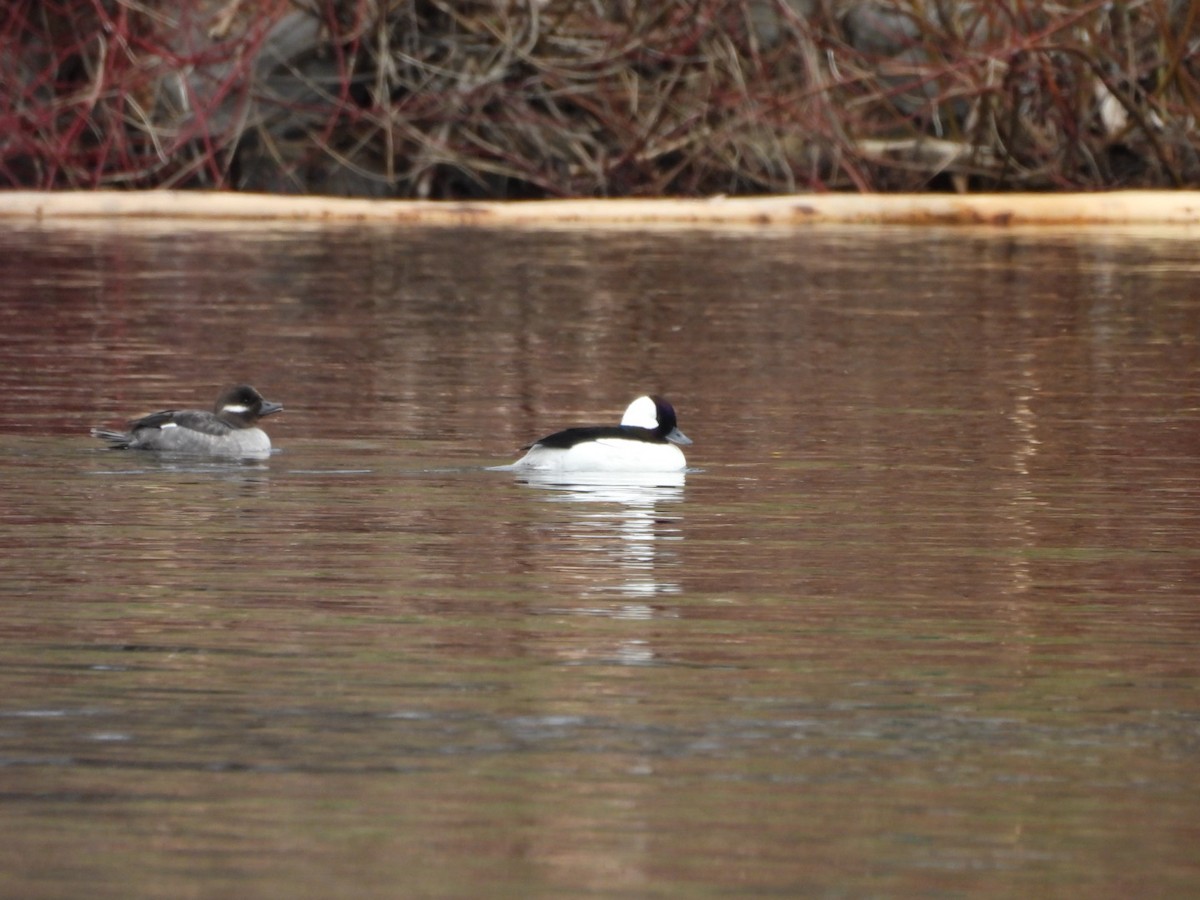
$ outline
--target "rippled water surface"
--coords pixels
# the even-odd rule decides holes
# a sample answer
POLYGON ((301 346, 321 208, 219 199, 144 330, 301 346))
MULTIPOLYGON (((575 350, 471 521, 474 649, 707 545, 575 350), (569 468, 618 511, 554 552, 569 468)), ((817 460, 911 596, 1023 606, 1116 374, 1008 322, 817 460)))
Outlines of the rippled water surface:
POLYGON ((289 897, 1195 896, 1200 890, 1200 270, 1195 233, 840 230, 598 233, 359 229, 197 230, 170 225, 11 229, 0 234, 0 892, 10 897, 289 897), (615 422, 634 395, 666 393, 693 443, 684 476, 559 484, 490 471, 526 442, 566 425, 615 422), (86 431, 171 405, 208 406, 220 386, 246 379, 287 409, 266 422, 278 451, 265 463, 212 463, 102 450, 86 431))

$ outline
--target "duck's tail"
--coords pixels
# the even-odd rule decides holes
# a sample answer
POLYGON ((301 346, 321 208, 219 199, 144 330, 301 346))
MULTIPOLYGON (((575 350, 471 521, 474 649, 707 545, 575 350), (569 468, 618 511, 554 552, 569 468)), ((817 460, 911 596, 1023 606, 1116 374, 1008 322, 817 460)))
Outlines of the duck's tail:
POLYGON ((113 431, 99 428, 92 428, 90 432, 92 436, 109 442, 111 449, 125 449, 129 447, 134 437, 130 433, 113 431))

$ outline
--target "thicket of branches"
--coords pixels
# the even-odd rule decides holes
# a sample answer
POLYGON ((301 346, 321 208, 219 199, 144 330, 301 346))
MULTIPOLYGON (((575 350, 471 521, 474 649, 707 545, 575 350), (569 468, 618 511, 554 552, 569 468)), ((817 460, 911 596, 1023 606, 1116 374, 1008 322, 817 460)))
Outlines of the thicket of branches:
POLYGON ((685 0, 663 3, 608 0, 10 0, 0 18, 0 186, 41 188, 174 187, 442 198, 747 194, 804 190, 1030 190, 1181 186, 1200 184, 1200 0, 1034 2, 1030 0, 685 0))

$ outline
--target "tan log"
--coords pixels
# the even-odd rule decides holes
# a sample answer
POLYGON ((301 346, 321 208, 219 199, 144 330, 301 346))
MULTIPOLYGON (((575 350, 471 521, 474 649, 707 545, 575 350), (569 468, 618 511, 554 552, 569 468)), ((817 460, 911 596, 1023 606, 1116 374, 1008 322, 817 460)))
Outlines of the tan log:
POLYGON ((672 227, 795 226, 814 224, 868 224, 1012 226, 1085 225, 1200 225, 1200 191, 1122 191, 1080 194, 800 194, 784 196, 694 199, 597 199, 483 202, 429 201, 389 201, 311 196, 262 195, 230 192, 158 191, 33 192, 0 192, 0 219, 77 223, 83 220, 162 219, 217 223, 393 223, 409 225, 497 227, 625 226, 672 227))

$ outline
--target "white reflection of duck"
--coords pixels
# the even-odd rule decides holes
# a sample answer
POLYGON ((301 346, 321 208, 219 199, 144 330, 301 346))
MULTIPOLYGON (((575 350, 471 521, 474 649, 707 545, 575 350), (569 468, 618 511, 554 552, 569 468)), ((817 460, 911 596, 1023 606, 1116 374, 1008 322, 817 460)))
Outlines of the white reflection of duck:
MULTIPOLYGON (((521 472, 517 482, 546 493, 548 502, 579 504, 571 524, 576 526, 573 543, 590 557, 600 570, 619 574, 616 589, 621 595, 644 598, 681 591, 680 584, 663 579, 663 570, 674 558, 674 554, 664 550, 663 543, 682 540, 682 536, 673 518, 664 515, 660 507, 682 501, 685 481, 685 472, 531 472, 521 472)), ((622 618, 649 618, 649 610, 626 608, 618 613, 622 618)))

